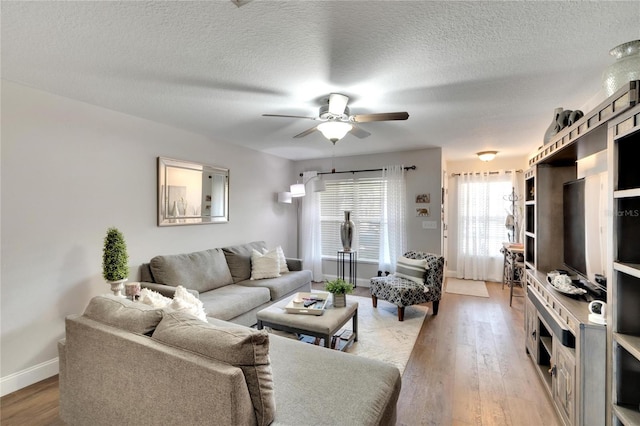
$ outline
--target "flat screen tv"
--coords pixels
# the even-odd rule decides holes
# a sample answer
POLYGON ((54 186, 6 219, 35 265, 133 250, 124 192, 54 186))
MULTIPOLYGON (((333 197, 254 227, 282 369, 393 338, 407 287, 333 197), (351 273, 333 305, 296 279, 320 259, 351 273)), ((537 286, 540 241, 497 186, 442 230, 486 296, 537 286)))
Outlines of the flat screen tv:
POLYGON ((564 184, 563 189, 563 241, 564 245, 563 254, 563 261, 566 267, 587 277, 586 252, 586 229, 585 206, 585 179, 578 179, 564 184))

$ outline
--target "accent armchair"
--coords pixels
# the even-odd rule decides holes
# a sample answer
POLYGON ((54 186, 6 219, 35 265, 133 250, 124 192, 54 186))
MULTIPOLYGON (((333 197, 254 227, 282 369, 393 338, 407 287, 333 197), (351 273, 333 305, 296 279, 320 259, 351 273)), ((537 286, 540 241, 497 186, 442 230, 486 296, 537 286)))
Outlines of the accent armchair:
POLYGON ((424 275, 424 284, 420 284, 408 279, 391 275, 371 278, 370 285, 373 307, 377 307, 377 299, 385 300, 398 306, 398 321, 404 321, 404 307, 427 302, 432 302, 433 308, 433 315, 437 314, 441 297, 444 271, 444 256, 418 251, 410 251, 404 254, 404 257, 411 259, 425 259, 427 262, 427 268, 424 275))

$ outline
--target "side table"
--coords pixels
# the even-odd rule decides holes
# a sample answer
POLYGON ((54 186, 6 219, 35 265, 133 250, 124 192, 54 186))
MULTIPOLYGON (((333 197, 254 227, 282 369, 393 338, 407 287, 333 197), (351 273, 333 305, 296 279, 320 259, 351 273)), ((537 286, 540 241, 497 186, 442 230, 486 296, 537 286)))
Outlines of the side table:
POLYGON ((357 251, 349 251, 339 250, 337 253, 337 278, 342 279, 346 281, 345 276, 345 267, 348 263, 349 269, 348 282, 353 284, 354 288, 357 287, 357 251))

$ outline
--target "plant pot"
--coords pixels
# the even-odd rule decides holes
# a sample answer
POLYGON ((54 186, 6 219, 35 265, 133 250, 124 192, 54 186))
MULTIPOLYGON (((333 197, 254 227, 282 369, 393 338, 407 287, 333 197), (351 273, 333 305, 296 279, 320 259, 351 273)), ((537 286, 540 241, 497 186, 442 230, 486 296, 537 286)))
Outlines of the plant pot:
POLYGON ((125 279, 114 281, 107 281, 107 283, 111 285, 111 290, 115 296, 124 298, 126 296, 121 292, 124 288, 124 283, 128 280, 126 277, 125 279))
POLYGON ((345 307, 346 305, 346 294, 342 293, 343 294, 334 293, 332 294, 333 302, 332 301, 333 305, 334 308, 338 308, 345 307))

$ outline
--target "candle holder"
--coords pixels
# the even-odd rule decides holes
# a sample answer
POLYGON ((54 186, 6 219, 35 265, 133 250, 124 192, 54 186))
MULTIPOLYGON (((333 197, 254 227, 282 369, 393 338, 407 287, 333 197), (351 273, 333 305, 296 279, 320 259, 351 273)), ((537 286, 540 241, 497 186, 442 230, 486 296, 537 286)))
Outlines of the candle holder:
POLYGON ((140 295, 141 288, 139 282, 134 282, 130 283, 126 283, 125 286, 125 296, 133 301, 137 300, 137 299, 140 295))

